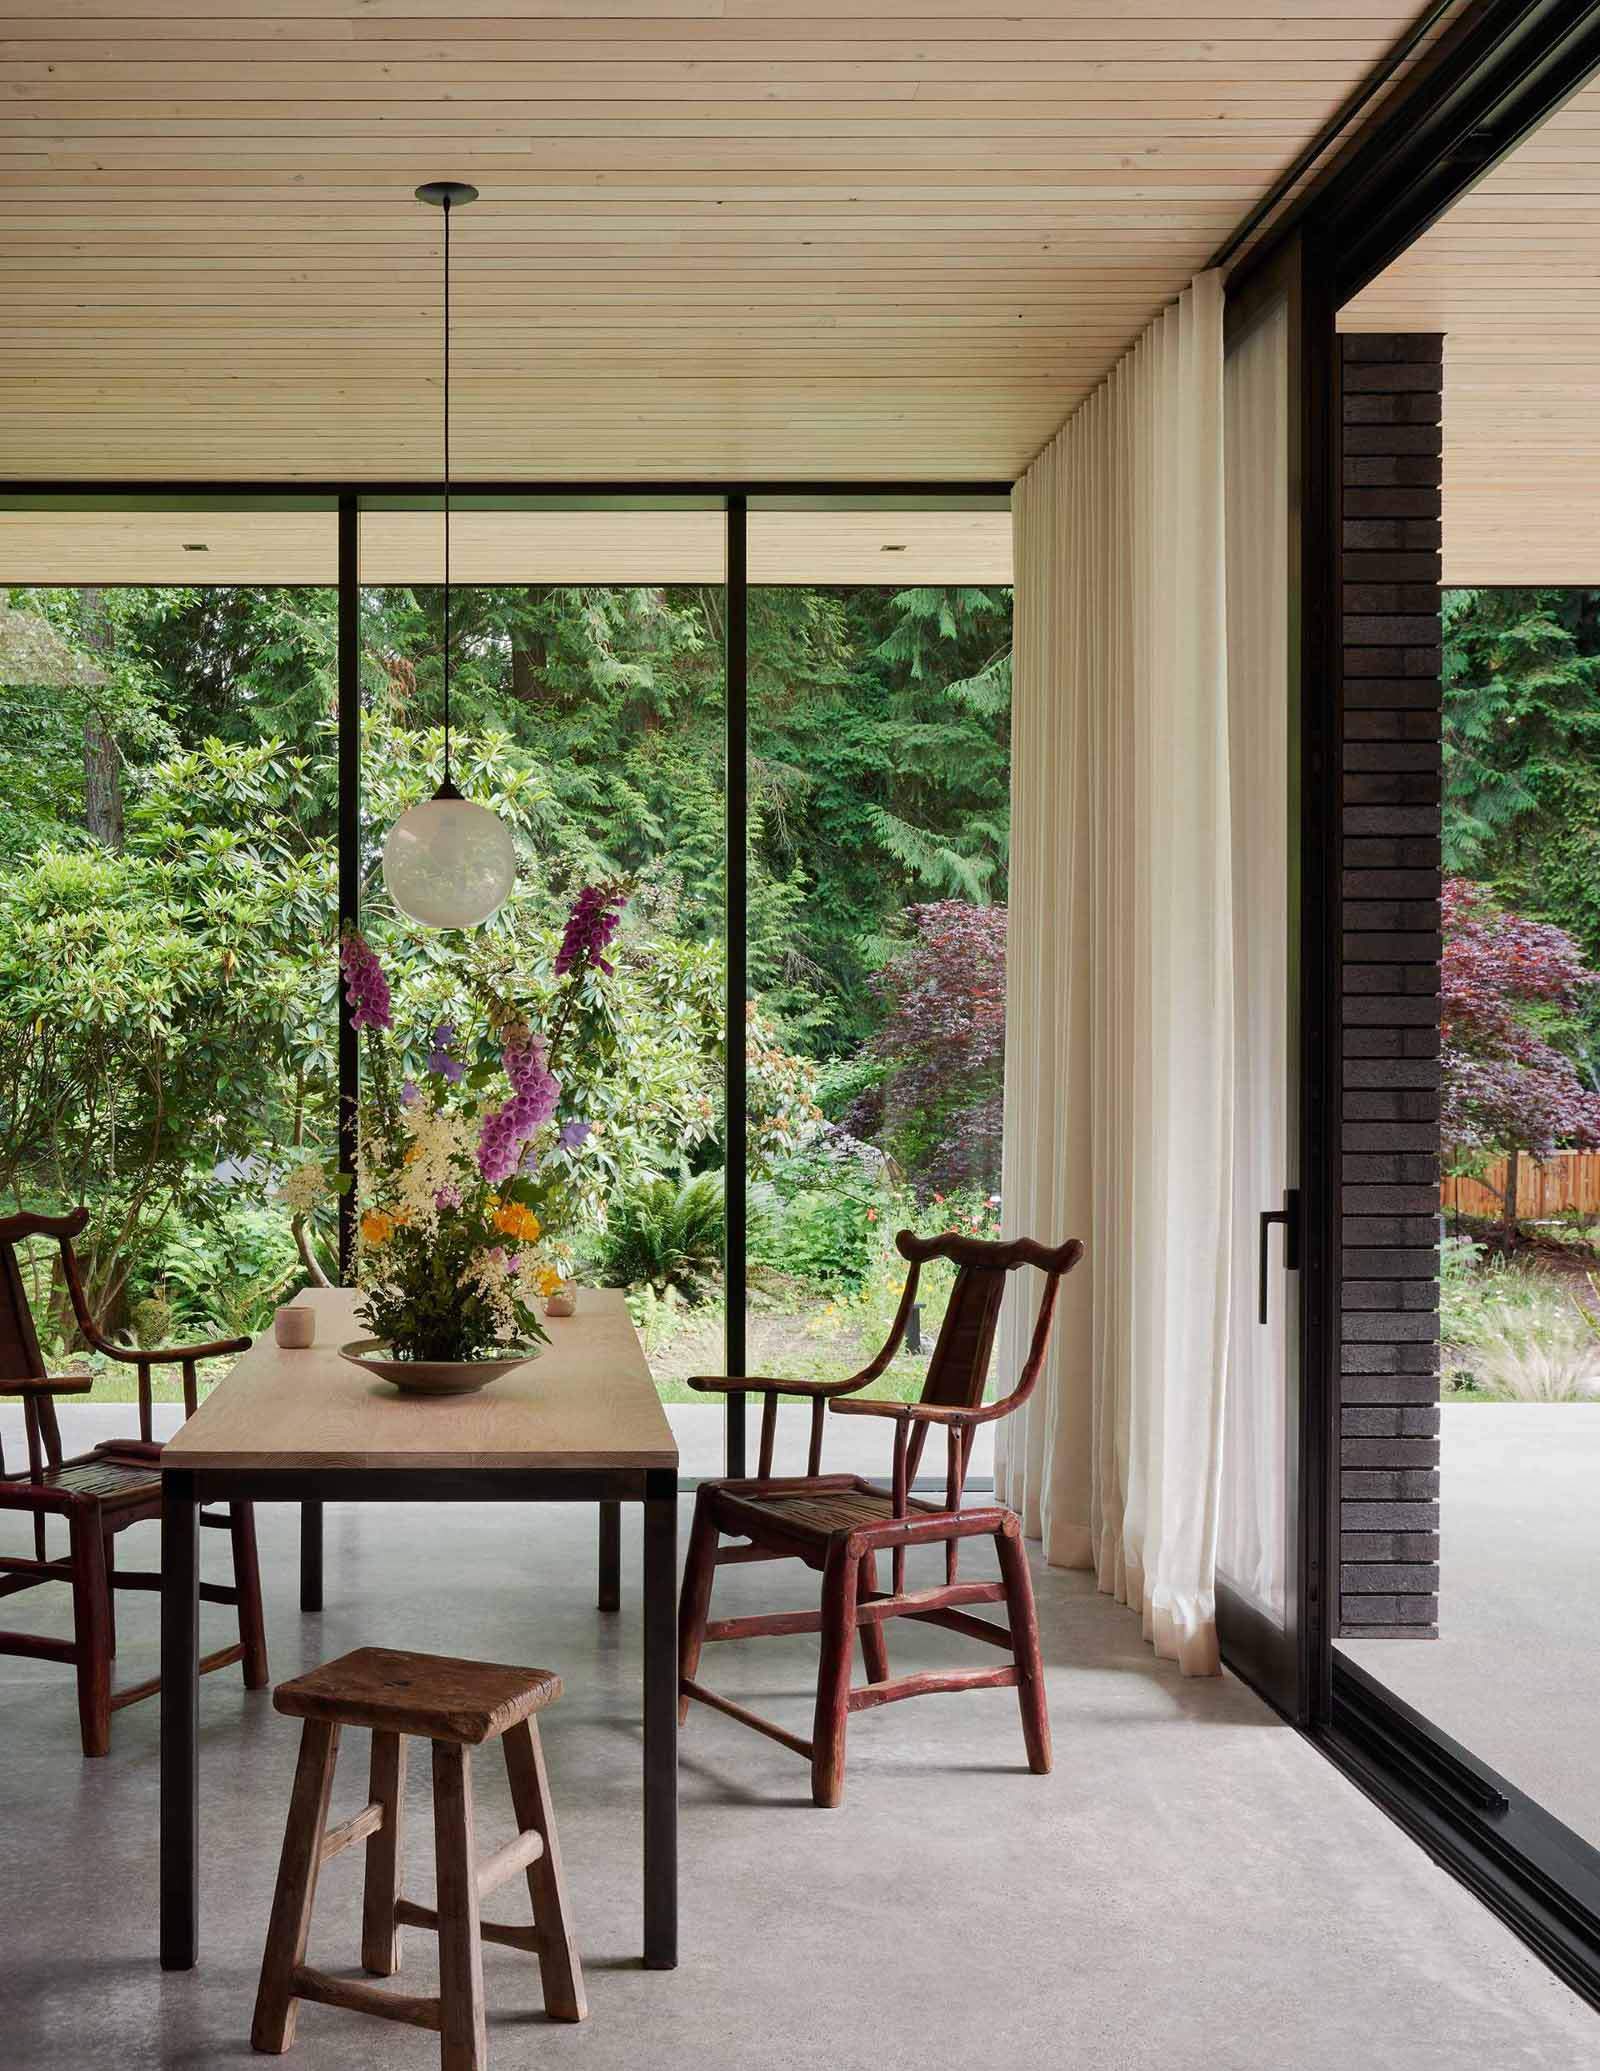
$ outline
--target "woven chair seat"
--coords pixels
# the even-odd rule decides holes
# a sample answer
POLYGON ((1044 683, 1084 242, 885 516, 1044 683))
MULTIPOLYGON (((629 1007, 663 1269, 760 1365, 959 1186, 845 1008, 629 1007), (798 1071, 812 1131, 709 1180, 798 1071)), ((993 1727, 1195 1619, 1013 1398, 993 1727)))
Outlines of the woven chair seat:
POLYGON ((19 1483, 18 1487, 42 1486, 76 1497, 107 1504, 150 1502, 160 1504, 161 1476, 149 1463, 98 1452, 43 1469, 36 1483, 19 1483))
MULTIPOLYGON (((815 1480, 797 1481, 794 1490, 745 1495, 738 1483, 724 1484, 727 1512, 748 1511, 770 1517, 788 1533, 822 1543, 837 1535, 894 1520, 892 1494, 861 1479, 844 1486, 827 1487, 815 1480)), ((912 1499, 907 1506, 911 1512, 934 1513, 942 1507, 912 1499)))

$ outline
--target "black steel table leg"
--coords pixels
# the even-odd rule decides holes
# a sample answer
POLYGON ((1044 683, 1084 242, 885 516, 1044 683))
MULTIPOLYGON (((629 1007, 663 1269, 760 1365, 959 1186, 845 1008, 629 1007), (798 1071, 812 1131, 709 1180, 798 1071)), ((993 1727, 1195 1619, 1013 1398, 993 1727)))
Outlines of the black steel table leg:
POLYGON ((676 1558, 677 1474, 670 1470, 649 1470, 643 1509, 644 1930, 644 1959, 647 1969, 669 1969, 677 1966, 677 1721, 676 1558))
POLYGON ((324 1567, 323 1506, 322 1501, 304 1501, 301 1505, 300 1583, 300 1607, 303 1613, 320 1612, 323 1608, 323 1571, 324 1567))
POLYGON ((161 1582, 160 1802, 160 1961, 166 1971, 193 1968, 198 1953, 198 1788, 197 1765, 199 1621, 198 1509, 192 1475, 173 1471, 163 1475, 161 1582))
POLYGON ((599 1504, 598 1577, 598 1607, 601 1612, 614 1613, 620 1611, 621 1502, 613 1500, 602 1500, 599 1504))

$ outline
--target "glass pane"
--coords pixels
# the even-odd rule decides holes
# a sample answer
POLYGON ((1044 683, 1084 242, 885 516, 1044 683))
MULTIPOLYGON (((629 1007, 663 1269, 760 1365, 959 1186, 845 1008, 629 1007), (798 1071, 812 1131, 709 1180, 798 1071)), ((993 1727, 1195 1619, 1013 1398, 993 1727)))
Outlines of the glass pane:
MULTIPOLYGON (((998 1233, 1010 760, 1010 526, 1005 510, 981 514, 752 511, 750 629, 749 1370, 761 1374, 842 1377, 863 1366, 886 1338, 905 1278, 895 1231, 998 1233)), ((907 1399, 919 1392, 948 1291, 948 1274, 928 1273, 908 1345, 872 1392, 907 1399)), ((881 1426, 830 1419, 824 1464, 885 1474, 889 1463, 881 1426)), ((775 1462, 781 1472, 805 1468, 809 1413, 785 1408, 775 1462)), ((993 1473, 987 1445, 971 1469, 980 1481, 993 1473)), ((942 1447, 934 1442, 924 1471, 943 1473, 942 1447)))
MULTIPOLYGON (((1600 1695, 1600 1665, 1587 1618, 1595 1570, 1596 1477, 1600 1470, 1600 1102, 1593 1091, 1600 1044, 1600 911, 1595 902, 1593 743, 1600 718, 1600 592, 1553 586, 1445 589, 1442 594, 1444 755, 1440 1090, 1444 1217, 1439 1290, 1440 1377, 1419 1370, 1396 1378, 1385 1458, 1415 1457, 1415 1470, 1378 1517, 1395 1523, 1356 1542, 1392 1590, 1346 1598, 1342 1652, 1590 1843, 1600 1846, 1600 1784, 1587 1757, 1586 1724, 1600 1695), (1405 1630, 1430 1614, 1438 1585, 1437 1632, 1405 1630), (1438 1472, 1430 1473, 1433 1430, 1438 1429, 1438 1472), (1384 1628, 1364 1638, 1356 1621, 1384 1628)), ((1422 1279, 1413 1286, 1419 1309, 1435 1291, 1422 1279)), ((1401 1254, 1413 1271, 1433 1253, 1401 1254)))
MULTIPOLYGON (((130 1344, 157 1345, 257 1332, 308 1276, 283 1190, 290 1171, 333 1152, 335 1008, 335 519, 331 509, 73 508, 32 502, 0 512, 0 639, 0 1105, 7 1195, 14 1206, 59 1212, 82 1202, 91 1218, 80 1247, 91 1302, 109 1332, 130 1344)), ((68 1447, 130 1429, 134 1383, 129 1368, 84 1355, 42 1250, 31 1291, 46 1361, 96 1369, 93 1402, 64 1406, 61 1420, 84 1420, 68 1447)), ((178 1373, 157 1370, 157 1403, 181 1403, 178 1373)), ((302 1230, 306 1253, 332 1264, 315 1228, 302 1230)), ((178 1410, 162 1407, 157 1432, 170 1429, 178 1410)), ((201 1368, 202 1389, 227 1367, 201 1368)))
POLYGON ((1235 1094, 1234 1171, 1235 1259, 1217 1560, 1218 1576, 1282 1630, 1289 1617, 1285 1502, 1288 1472, 1287 1390, 1296 1325, 1295 1276, 1282 1270, 1281 1230, 1273 1235, 1268 1255, 1266 1323, 1258 1323, 1258 1233, 1260 1212, 1280 1208, 1291 1174, 1289 1002, 1290 857, 1288 835, 1289 756, 1287 310, 1280 302, 1228 350, 1224 382, 1227 486, 1227 612, 1234 882, 1249 889, 1234 912, 1235 1094))
POLYGON ((525 1273, 574 1273, 584 1284, 624 1287, 662 1394, 690 1419, 685 1471, 710 1471, 721 1464, 723 1409, 685 1388, 688 1374, 722 1372, 722 1031, 725 1006, 723 520, 720 510, 604 511, 464 510, 452 529, 452 778, 467 798, 488 805, 513 832, 518 881, 508 902, 481 928, 436 933, 398 910, 383 880, 382 845, 399 814, 429 798, 443 776, 441 531, 436 511, 363 511, 362 891, 364 926, 394 989, 394 1074, 412 1079, 422 1109, 458 1118, 469 1178, 492 1176, 505 1226, 488 1248, 525 1273), (515 1023, 537 1038, 559 1089, 553 1109, 502 1173, 494 1151, 480 1156, 484 1113, 509 1101, 507 1027, 515 1023), (626 901, 614 941, 594 946, 603 963, 562 967, 565 924, 586 886, 626 901))

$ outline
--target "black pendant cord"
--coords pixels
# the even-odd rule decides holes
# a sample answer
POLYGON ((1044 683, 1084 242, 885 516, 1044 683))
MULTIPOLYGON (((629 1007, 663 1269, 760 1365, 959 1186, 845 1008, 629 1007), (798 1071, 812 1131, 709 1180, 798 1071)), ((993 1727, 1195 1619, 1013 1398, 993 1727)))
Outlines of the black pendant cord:
POLYGON ((450 256, 451 198, 447 193, 442 200, 443 226, 443 501, 444 535, 443 574, 443 788, 447 794, 451 789, 450 732, 451 623, 451 556, 450 349, 450 256))
POLYGON ((465 182, 435 180, 415 189, 417 199, 443 211, 443 295, 442 318, 443 423, 442 430, 444 542, 443 548, 442 653, 443 779, 435 796, 454 800, 460 797, 451 779, 451 758, 452 574, 451 551, 452 485, 451 452, 451 217, 454 209, 478 199, 478 190, 465 182))

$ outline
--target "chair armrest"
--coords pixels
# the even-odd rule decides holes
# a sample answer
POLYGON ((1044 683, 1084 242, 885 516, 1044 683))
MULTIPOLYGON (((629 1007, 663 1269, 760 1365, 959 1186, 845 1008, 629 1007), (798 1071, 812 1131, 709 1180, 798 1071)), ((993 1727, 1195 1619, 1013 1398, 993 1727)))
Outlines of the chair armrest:
POLYGON ((127 1348, 109 1341, 97 1339, 96 1348, 107 1356, 122 1363, 147 1366, 174 1364, 242 1353, 250 1348, 253 1339, 244 1337, 166 1348, 127 1348))
POLYGON ((865 1384, 864 1377, 857 1375, 838 1381, 813 1381, 762 1376, 694 1376, 687 1379, 687 1386, 699 1392, 730 1394, 744 1392, 766 1395, 791 1395, 802 1398, 825 1398, 840 1395, 865 1384))
POLYGON ((835 1401, 829 1405, 831 1413, 884 1417, 931 1425, 936 1424, 959 1429, 985 1420, 983 1410, 953 1406, 875 1399, 835 1401))
POLYGON ((0 1396, 39 1394, 55 1395, 80 1394, 91 1392, 95 1377, 86 1373, 0 1381, 0 1396))

